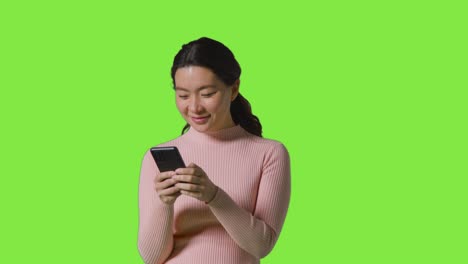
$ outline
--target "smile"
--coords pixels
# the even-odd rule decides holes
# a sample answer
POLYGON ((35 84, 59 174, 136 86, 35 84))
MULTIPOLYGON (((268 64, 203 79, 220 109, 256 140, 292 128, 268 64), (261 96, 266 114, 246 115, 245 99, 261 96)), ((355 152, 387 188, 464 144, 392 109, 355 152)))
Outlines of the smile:
POLYGON ((195 123, 200 124, 206 123, 206 122, 210 116, 207 116, 203 117, 191 117, 191 118, 195 123))

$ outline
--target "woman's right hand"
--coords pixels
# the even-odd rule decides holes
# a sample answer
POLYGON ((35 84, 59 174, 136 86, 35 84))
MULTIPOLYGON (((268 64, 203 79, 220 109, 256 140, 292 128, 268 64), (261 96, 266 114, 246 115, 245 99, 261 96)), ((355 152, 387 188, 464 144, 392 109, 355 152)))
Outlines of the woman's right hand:
POLYGON ((167 171, 157 174, 155 178, 155 189, 158 194, 161 201, 166 204, 170 205, 174 204, 175 200, 181 195, 180 190, 180 189, 174 186, 178 182, 171 177, 177 174, 173 171, 167 171))

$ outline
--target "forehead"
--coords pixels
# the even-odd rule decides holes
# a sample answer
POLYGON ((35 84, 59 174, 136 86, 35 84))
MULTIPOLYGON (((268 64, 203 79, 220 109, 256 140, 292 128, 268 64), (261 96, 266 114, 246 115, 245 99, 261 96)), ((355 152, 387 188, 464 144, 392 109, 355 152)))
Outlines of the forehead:
POLYGON ((191 90, 196 89, 200 87, 207 86, 215 86, 219 85, 219 81, 215 74, 209 69, 204 67, 196 66, 186 66, 188 67, 179 68, 176 72, 174 76, 175 88, 182 88, 191 90))

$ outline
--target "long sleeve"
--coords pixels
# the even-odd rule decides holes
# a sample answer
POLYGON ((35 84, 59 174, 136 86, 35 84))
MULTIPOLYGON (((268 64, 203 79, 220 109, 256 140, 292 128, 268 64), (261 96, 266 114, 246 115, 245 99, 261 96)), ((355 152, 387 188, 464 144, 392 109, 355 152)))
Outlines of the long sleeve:
POLYGON ((187 263, 200 264, 231 264, 246 263, 259 264, 261 259, 270 253, 279 238, 288 209, 290 197, 290 160, 288 151, 280 141, 255 136, 239 125, 211 132, 199 132, 192 127, 184 134, 174 139, 157 145, 158 146, 176 146, 186 164, 192 162, 198 165, 206 172, 209 179, 218 186, 218 191, 213 199, 207 204, 187 195, 180 195, 173 205, 169 206, 162 202, 154 189, 154 179, 159 171, 149 150, 144 156, 140 173, 139 194, 139 218, 138 248, 145 263, 183 264, 187 263))
POLYGON ((227 193, 219 188, 215 197, 208 205, 213 213, 231 237, 239 246, 250 254, 259 259, 267 255, 273 248, 278 238, 284 222, 289 204, 290 196, 290 162, 289 155, 283 144, 275 144, 266 155, 264 160, 262 174, 258 190, 256 206, 253 214, 238 206, 227 193))
POLYGON ((151 152, 147 151, 143 159, 140 172, 139 193, 139 219, 138 242, 138 248, 141 256, 145 263, 150 264, 156 264, 163 263, 171 253, 173 245, 173 238, 172 229, 174 213, 174 209, 173 205, 166 205, 160 200, 154 188, 154 178, 159 171, 151 156, 151 152))

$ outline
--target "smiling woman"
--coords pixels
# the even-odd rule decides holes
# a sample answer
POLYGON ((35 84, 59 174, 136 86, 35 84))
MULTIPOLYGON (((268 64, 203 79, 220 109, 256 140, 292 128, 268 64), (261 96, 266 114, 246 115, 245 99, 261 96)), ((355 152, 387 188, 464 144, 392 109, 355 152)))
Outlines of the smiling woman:
MULTIPOLYGON (((214 88, 206 93, 219 91, 222 93, 225 105, 229 107, 233 122, 240 125, 250 133, 262 137, 262 127, 258 118, 252 113, 250 104, 239 92, 241 69, 239 64, 235 58, 233 53, 223 44, 217 41, 207 38, 201 38, 182 46, 182 48, 175 57, 171 71, 171 75, 176 92, 181 89, 187 91, 193 91, 198 87, 190 81, 195 81, 199 82, 199 90, 206 87, 214 88), (230 95, 230 103, 226 101, 230 95)), ((192 124, 188 119, 184 117, 187 123, 182 132, 183 134, 192 124)))
POLYGON ((178 168, 173 171, 160 171, 148 150, 144 157, 140 173, 139 196, 139 220, 138 249, 145 263, 225 263, 257 263, 271 251, 279 237, 287 212, 290 196, 290 159, 286 148, 280 141, 262 138, 262 127, 257 117, 252 114, 250 104, 239 92, 241 70, 231 51, 220 42, 207 38, 202 38, 184 45, 175 58, 171 73, 173 81, 177 108, 187 123, 179 137, 158 145, 158 147, 177 146, 184 161, 190 162, 186 168, 178 168))
POLYGON ((214 131, 227 127, 231 127, 235 125, 230 113, 230 103, 235 99, 238 94, 239 84, 237 80, 233 85, 228 86, 218 79, 212 71, 206 68, 198 66, 188 66, 178 69, 175 75, 176 91, 176 103, 179 111, 190 126, 195 127, 199 132, 214 131))

